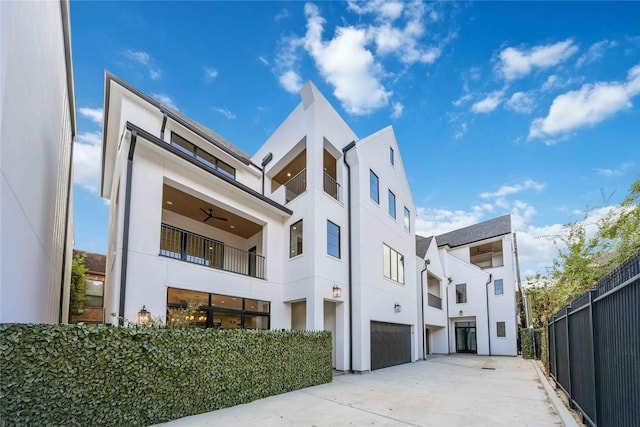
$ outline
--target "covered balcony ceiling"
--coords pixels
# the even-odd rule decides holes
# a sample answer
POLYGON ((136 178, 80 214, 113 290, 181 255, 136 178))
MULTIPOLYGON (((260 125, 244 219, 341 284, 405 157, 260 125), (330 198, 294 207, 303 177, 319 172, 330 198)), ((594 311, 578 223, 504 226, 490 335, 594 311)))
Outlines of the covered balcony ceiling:
POLYGON ((204 222, 208 225, 244 238, 249 238, 262 230, 262 226, 235 214, 193 196, 170 186, 164 184, 163 189, 163 208, 167 210, 203 223, 208 216, 209 209, 212 209, 213 217, 204 222))
MULTIPOLYGON (((278 185, 284 184, 299 173, 306 168, 306 149, 305 149, 290 162, 280 171, 271 179, 278 185)), ((273 187, 272 191, 276 189, 273 187)))

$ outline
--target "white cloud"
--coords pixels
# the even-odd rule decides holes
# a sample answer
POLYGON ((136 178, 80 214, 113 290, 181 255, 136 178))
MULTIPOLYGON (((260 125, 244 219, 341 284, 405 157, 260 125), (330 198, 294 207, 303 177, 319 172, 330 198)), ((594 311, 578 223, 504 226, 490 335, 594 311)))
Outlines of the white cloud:
POLYGON ((404 107, 404 105, 398 102, 394 102, 392 106, 392 111, 391 118, 396 119, 401 117, 403 113, 404 107))
POLYGON ((301 78, 294 70, 289 70, 284 73, 279 77, 279 81, 281 85, 287 92, 294 93, 298 93, 302 87, 303 83, 301 78))
POLYGON ((468 127, 466 123, 462 123, 456 132, 455 131, 454 137, 455 139, 459 139, 463 137, 466 134, 468 127))
POLYGON ((285 8, 284 8, 274 17, 274 21, 276 21, 276 22, 287 18, 290 16, 289 11, 285 8))
POLYGON ((438 235, 481 222, 486 210, 481 206, 475 206, 468 211, 460 210, 452 210, 431 208, 417 207, 417 213, 415 225, 416 229, 416 234, 427 236, 438 235))
POLYGON ((95 193, 99 193, 101 166, 101 149, 102 145, 101 132, 88 132, 79 134, 74 145, 73 163, 74 165, 74 183, 79 185, 95 193))
POLYGON ((552 44, 536 46, 530 49, 520 49, 512 47, 508 47, 502 50, 499 55, 499 62, 497 65, 497 70, 507 81, 526 76, 535 68, 548 68, 556 65, 564 61, 573 55, 578 49, 570 38, 566 40, 552 44))
POLYGON ((263 56, 259 56, 258 59, 259 61, 265 65, 270 65, 269 61, 263 56))
POLYGON ((152 69, 148 72, 150 73, 150 78, 153 80, 157 80, 161 78, 162 72, 160 69, 152 69))
POLYGON ((532 111, 534 104, 534 100, 531 92, 515 92, 511 97, 506 103, 507 107, 515 111, 520 113, 524 113, 528 114, 532 111))
POLYGON ((236 115, 229 110, 228 109, 220 108, 214 108, 214 111, 224 115, 227 119, 235 119, 236 117, 236 115))
POLYGON ((475 113, 488 113, 494 111, 499 105, 502 101, 502 98, 504 94, 502 91, 494 91, 488 95, 483 99, 473 104, 470 110, 475 113))
POLYGON ((214 79, 218 76, 218 72, 217 69, 209 67, 204 67, 205 80, 210 81, 214 79))
POLYGON ((565 134, 581 127, 592 126, 612 116, 620 111, 631 107, 631 99, 640 92, 640 64, 628 71, 628 78, 626 82, 600 82, 593 84, 585 84, 578 90, 568 92, 555 98, 549 110, 547 117, 535 119, 531 125, 528 139, 553 137, 561 134, 565 134))
POLYGON ((603 40, 602 41, 595 43, 591 45, 587 52, 580 56, 576 62, 576 66, 579 67, 592 63, 602 58, 607 48, 608 49, 617 46, 617 44, 615 41, 603 40))
POLYGON ((146 65, 148 64, 150 59, 150 55, 143 51, 128 50, 124 52, 124 56, 133 61, 141 64, 146 65))
POLYGON ((631 162, 626 162, 613 169, 605 168, 595 168, 598 174, 606 177, 617 176, 621 176, 629 169, 636 165, 631 162))
POLYGON ((400 17, 404 8, 404 3, 397 1, 376 0, 364 2, 357 2, 352 0, 348 0, 348 8, 361 15, 371 13, 376 14, 377 19, 388 20, 392 21, 400 17))
POLYGON ((467 102, 473 98, 473 95, 470 93, 466 93, 466 94, 462 96, 458 99, 454 101, 452 101, 452 104, 457 107, 467 102))
POLYGON ((152 94, 153 97, 161 103, 177 111, 179 111, 179 110, 174 101, 170 96, 163 94, 152 94))
POLYGON ((81 115, 88 118, 92 121, 97 124, 102 125, 103 117, 103 108, 98 108, 82 107, 77 110, 81 115))
POLYGON ((510 185, 504 185, 500 187, 497 191, 493 192, 486 192, 480 193, 480 197, 484 199, 491 198, 502 198, 506 196, 518 193, 525 190, 532 189, 536 191, 541 191, 545 188, 545 184, 539 183, 533 180, 529 179, 520 184, 510 185))

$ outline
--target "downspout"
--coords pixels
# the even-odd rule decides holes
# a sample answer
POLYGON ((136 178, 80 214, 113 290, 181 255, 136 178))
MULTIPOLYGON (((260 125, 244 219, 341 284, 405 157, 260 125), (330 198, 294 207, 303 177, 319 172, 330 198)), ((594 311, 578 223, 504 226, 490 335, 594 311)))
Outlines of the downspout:
POLYGON ((424 262, 424 267, 420 274, 421 284, 421 325, 423 341, 423 360, 427 360, 426 349, 426 332, 425 328, 424 309, 424 281, 423 276, 428 267, 431 261, 427 258, 424 262))
POLYGON ((163 110, 161 110, 163 114, 163 120, 160 133, 160 139, 164 141, 165 128, 166 126, 168 114, 163 110))
POLYGON ((127 163, 126 192, 124 210, 123 239, 122 259, 121 268, 120 287, 119 310, 119 324, 122 325, 124 317, 126 290, 127 268, 128 252, 129 234, 130 212, 131 190, 133 159, 137 138, 137 131, 132 130, 127 163))
POLYGON ((353 281, 352 274, 352 230, 351 223, 352 225, 351 214, 351 171, 350 166, 347 162, 346 156, 347 152, 355 146, 355 141, 353 141, 343 148, 343 161, 347 169, 347 187, 348 223, 348 278, 349 300, 349 371, 351 372, 353 368, 353 320, 352 285, 353 281))
POLYGON ((271 152, 270 152, 263 158, 262 163, 262 170, 261 168, 262 174, 262 195, 264 195, 265 187, 265 166, 272 160, 273 156, 271 152))
POLYGON ((450 337, 450 325, 451 321, 449 317, 449 305, 448 300, 449 290, 448 292, 449 287, 452 282, 451 276, 447 277, 448 282, 445 288, 446 305, 447 311, 446 319, 447 325, 447 344, 448 354, 451 354, 450 337))
POLYGON ((488 287, 492 280, 492 275, 490 272, 488 280, 486 283, 486 304, 487 314, 488 338, 489 356, 493 355, 491 354, 490 329, 489 307, 489 296, 488 298, 489 292, 488 287))

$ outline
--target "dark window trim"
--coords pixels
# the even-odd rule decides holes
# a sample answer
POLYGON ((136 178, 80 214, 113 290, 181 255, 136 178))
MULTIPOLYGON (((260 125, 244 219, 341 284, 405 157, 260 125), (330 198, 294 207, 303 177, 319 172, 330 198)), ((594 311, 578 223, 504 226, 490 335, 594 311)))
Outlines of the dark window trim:
POLYGON ((303 254, 304 252, 304 225, 303 225, 302 232, 302 247, 300 251, 300 252, 297 252, 297 247, 296 245, 296 253, 294 256, 292 253, 292 243, 291 239, 293 227, 297 225, 298 224, 303 224, 303 223, 303 219, 299 219, 299 220, 289 225, 289 259, 291 259, 298 256, 303 254))
POLYGON ((388 190, 388 204, 389 204, 388 208, 388 212, 389 216, 393 218, 395 221, 397 218, 397 198, 394 192, 389 189, 388 190), (391 203, 390 203, 393 198, 393 214, 391 211, 391 203))

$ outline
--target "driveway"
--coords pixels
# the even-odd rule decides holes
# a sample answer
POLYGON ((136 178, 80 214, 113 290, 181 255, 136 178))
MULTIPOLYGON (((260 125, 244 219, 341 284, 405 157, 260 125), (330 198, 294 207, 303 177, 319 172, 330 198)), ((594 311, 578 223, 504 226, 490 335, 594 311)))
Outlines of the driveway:
POLYGON ((369 374, 336 376, 331 383, 267 398, 234 407, 184 418, 163 424, 165 426, 247 426, 251 425, 270 426, 335 426, 339 425, 422 426, 553 426, 562 425, 548 399, 531 361, 513 357, 498 357, 445 355, 430 356, 429 360, 378 370, 369 374))

